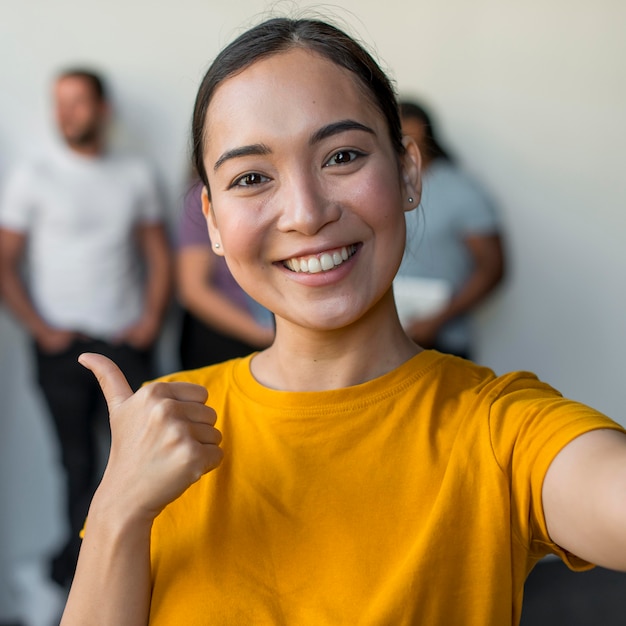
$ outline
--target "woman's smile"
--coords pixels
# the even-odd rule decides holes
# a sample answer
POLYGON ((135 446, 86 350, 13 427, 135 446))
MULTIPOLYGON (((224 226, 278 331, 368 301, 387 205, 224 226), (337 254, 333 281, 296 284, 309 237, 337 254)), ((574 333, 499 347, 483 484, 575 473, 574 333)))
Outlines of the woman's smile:
POLYGON ((313 274, 332 270, 349 260, 357 252, 357 244, 326 251, 319 254, 293 257, 282 262, 285 267, 294 272, 297 272, 313 274))

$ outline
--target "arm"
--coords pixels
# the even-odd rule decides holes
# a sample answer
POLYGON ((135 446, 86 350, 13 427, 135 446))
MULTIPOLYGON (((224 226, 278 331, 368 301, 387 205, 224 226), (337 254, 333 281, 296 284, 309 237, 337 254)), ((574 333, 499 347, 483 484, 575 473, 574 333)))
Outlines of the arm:
POLYGON ((504 272, 504 257, 501 238, 497 233, 488 235, 469 235, 463 240, 470 253, 474 264, 474 269, 466 282, 452 298, 446 307, 436 315, 430 318, 417 320, 407 328, 408 335, 422 346, 429 347, 434 343, 437 334, 442 326, 453 318, 471 311, 491 292, 502 279, 504 272))
POLYGON ((30 333, 43 351, 52 353, 62 351, 69 346, 75 335, 72 331, 54 328, 47 324, 37 311, 34 306, 22 279, 20 269, 27 238, 25 234, 7 229, 0 229, 0 292, 5 302, 16 318, 30 333))
POLYGON ((141 318, 123 333, 119 338, 127 342, 136 349, 145 349, 150 347, 157 337, 170 296, 172 283, 171 268, 171 257, 164 226, 160 224, 140 224, 136 230, 137 241, 146 264, 147 279, 144 296, 144 308, 141 318))
POLYGON ((214 427, 216 416, 214 411, 206 405, 207 393, 205 388, 185 382, 149 384, 133 394, 122 373, 112 361, 100 355, 84 354, 80 359, 82 364, 93 371, 101 386, 109 408, 111 427, 111 448, 106 470, 92 501, 76 571, 62 620, 62 626, 146 626, 148 622, 151 592, 150 553, 150 534, 153 521, 162 509, 181 494, 204 474, 218 466, 221 461, 220 434, 214 427))
POLYGON ((236 338, 258 348, 267 347, 273 341, 274 331, 259 324, 249 312, 242 309, 232 302, 211 284, 210 277, 215 266, 216 258, 208 245, 189 245, 181 248, 177 254, 176 265, 176 278, 180 303, 197 317, 219 332, 236 338))
POLYGON ((551 464, 544 481, 542 493, 543 507, 549 534, 555 543, 573 554, 594 564, 613 569, 626 571, 626 435, 618 431, 606 430, 593 431, 580 436, 564 447, 551 464))

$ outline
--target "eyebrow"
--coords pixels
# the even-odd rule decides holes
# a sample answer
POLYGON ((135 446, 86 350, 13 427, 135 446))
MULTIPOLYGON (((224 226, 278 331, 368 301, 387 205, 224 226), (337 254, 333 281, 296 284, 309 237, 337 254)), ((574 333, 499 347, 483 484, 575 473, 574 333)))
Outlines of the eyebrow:
POLYGON ((214 166, 214 173, 226 161, 235 158, 244 156, 265 155, 272 153, 269 147, 263 144, 253 144, 232 149, 225 152, 219 157, 214 166))
POLYGON ((316 131, 311 137, 309 143, 312 145, 334 135, 353 130, 357 130, 369 133, 370 134, 375 135, 374 130, 354 120, 346 119, 325 126, 316 131))
MULTIPOLYGON (((353 130, 357 130, 375 135, 374 130, 354 120, 346 119, 326 125, 315 132, 308 141, 312 145, 334 135, 353 130)), ((271 153, 270 148, 264 144, 250 144, 252 145, 243 146, 229 150, 223 153, 214 164, 214 172, 218 170, 224 162, 237 157, 266 155, 271 153)))

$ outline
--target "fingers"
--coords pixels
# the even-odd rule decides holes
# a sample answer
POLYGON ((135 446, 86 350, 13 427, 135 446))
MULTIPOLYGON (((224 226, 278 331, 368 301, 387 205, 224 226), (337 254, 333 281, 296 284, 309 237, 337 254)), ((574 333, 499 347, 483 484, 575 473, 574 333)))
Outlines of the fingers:
POLYGON ((195 402, 203 404, 208 400, 208 392, 206 388, 196 384, 185 382, 169 382, 167 383, 155 383, 158 389, 164 386, 168 389, 163 394, 177 400, 185 402, 195 402))
POLYGON ((220 431, 208 424, 192 423, 188 425, 189 433, 194 440, 201 444, 210 445, 219 445, 223 439, 220 431))
POLYGON ((214 426, 217 420, 217 415, 214 409, 198 402, 192 402, 180 403, 179 401, 178 410, 174 413, 177 415, 192 423, 196 423, 204 425, 214 426))
POLYGON ((132 396, 133 392, 124 375, 117 365, 110 359, 102 355, 93 353, 84 353, 79 356, 79 363, 94 373, 101 388, 110 411, 132 396))

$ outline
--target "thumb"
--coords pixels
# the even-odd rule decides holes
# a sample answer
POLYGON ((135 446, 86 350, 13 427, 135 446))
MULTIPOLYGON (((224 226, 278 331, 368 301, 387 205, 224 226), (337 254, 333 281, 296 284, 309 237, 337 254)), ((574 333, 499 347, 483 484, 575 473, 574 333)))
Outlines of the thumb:
POLYGON ((118 366, 110 359, 104 355, 93 353, 82 353, 78 359, 79 363, 92 372, 95 376, 101 388, 107 403, 110 412, 119 405, 134 394, 124 375, 118 366))

